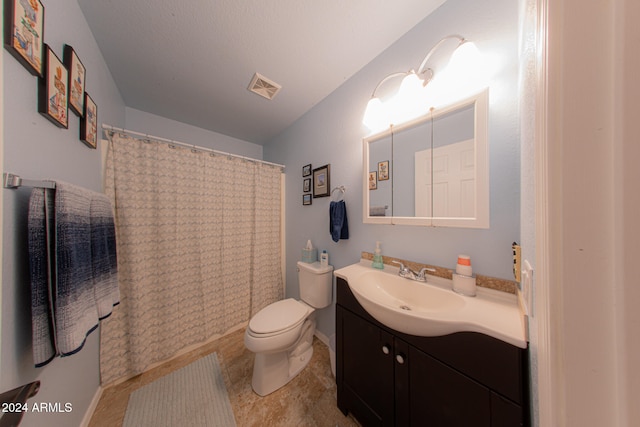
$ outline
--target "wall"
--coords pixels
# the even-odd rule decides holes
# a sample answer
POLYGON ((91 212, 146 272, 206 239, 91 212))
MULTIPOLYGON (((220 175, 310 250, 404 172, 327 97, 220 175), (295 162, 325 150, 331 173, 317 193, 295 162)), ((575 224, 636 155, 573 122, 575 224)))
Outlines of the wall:
MULTIPOLYGON (((320 250, 328 249, 332 266, 339 268, 358 261, 362 250, 374 251, 376 239, 381 241, 384 254, 452 268, 459 253, 469 253, 477 273, 508 279, 512 278, 511 242, 519 239, 520 175, 519 171, 520 153, 518 113, 518 3, 508 0, 481 2, 470 0, 449 0, 280 135, 265 146, 265 160, 286 164, 287 272, 287 296, 298 297, 296 264, 300 257, 300 250, 309 238, 320 250), (371 91, 382 78, 392 72, 417 68, 429 49, 442 37, 456 32, 474 41, 481 52, 492 55, 498 68, 490 86, 489 138, 490 142, 491 228, 484 230, 376 225, 362 224, 362 139, 367 133, 361 122, 371 91), (311 162, 314 168, 331 163, 331 187, 344 184, 351 239, 334 243, 329 236, 329 198, 315 198, 311 206, 302 206, 302 167, 311 162)), ((335 329, 334 306, 319 312, 318 329, 322 334, 331 335, 335 329)))
MULTIPOLYGON (((21 426, 79 426, 99 386, 98 331, 91 333, 82 351, 70 357, 58 358, 43 368, 34 369, 31 350, 30 294, 26 234, 26 214, 30 190, 25 188, 18 190, 3 189, 3 264, 1 322, 0 391, 5 391, 37 379, 41 381, 41 390, 30 402, 71 403, 73 410, 69 413, 26 413, 21 426)), ((100 152, 85 146, 79 139, 79 118, 69 112, 69 129, 57 128, 37 112, 37 79, 18 63, 7 51, 3 48, 3 118, 4 158, 3 171, 15 173, 30 179, 58 179, 99 191, 102 187, 100 172, 100 152)), ((45 7, 45 40, 61 59, 64 43, 73 46, 87 70, 86 89, 97 104, 99 121, 123 127, 125 118, 124 104, 95 41, 75 0, 42 0, 45 7)))
POLYGON ((187 124, 128 107, 125 108, 125 127, 126 129, 180 142, 201 146, 221 151, 257 159, 263 159, 263 147, 259 145, 187 124))

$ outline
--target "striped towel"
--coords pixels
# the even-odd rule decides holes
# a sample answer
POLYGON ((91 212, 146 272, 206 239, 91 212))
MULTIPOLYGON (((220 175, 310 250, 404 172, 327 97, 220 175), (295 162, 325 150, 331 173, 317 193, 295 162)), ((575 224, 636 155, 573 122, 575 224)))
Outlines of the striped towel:
POLYGON ((67 183, 57 182, 56 187, 53 215, 48 190, 37 188, 33 190, 30 202, 29 223, 29 241, 30 267, 32 280, 33 348, 35 366, 44 366, 57 355, 67 356, 78 352, 83 346, 89 333, 97 328, 99 320, 110 315, 113 306, 119 303, 115 241, 115 231, 111 206, 106 196, 67 183))

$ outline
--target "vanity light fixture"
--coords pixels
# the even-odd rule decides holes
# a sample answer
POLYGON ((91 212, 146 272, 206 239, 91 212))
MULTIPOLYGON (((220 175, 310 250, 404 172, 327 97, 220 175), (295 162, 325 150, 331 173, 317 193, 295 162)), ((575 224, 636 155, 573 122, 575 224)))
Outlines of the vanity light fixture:
POLYGON ((377 131, 399 123, 404 122, 423 114, 431 108, 444 105, 462 96, 467 96, 472 92, 485 85, 487 80, 482 70, 479 52, 473 43, 459 35, 449 35, 439 40, 429 51, 420 65, 417 72, 413 69, 406 72, 398 72, 392 73, 383 78, 375 87, 366 108, 363 122, 371 131, 377 131), (458 43, 445 69, 436 75, 432 68, 427 67, 427 63, 437 49, 450 39, 457 39, 458 43), (399 76, 404 76, 397 92, 392 98, 384 102, 375 94, 386 81, 399 76))

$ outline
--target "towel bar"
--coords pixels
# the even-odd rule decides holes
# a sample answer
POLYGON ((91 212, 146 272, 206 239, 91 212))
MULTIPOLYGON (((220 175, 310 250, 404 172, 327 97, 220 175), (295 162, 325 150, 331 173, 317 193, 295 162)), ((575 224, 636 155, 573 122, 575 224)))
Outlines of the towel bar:
POLYGON ((50 181, 30 180, 21 178, 20 176, 10 173, 3 173, 3 184, 4 188, 15 189, 23 186, 32 187, 39 187, 44 188, 55 189, 56 185, 54 181, 50 181))

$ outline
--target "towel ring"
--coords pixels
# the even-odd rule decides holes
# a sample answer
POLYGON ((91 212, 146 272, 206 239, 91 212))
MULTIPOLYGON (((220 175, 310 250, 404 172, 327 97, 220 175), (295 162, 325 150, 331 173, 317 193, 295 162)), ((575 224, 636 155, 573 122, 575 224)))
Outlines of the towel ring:
POLYGON ((344 199, 344 194, 346 190, 346 188, 345 187, 341 185, 342 186, 335 187, 331 192, 332 201, 340 201, 344 199), (337 197, 339 198, 335 199, 337 198, 334 198, 334 194, 336 191, 340 191, 340 192, 337 197))

